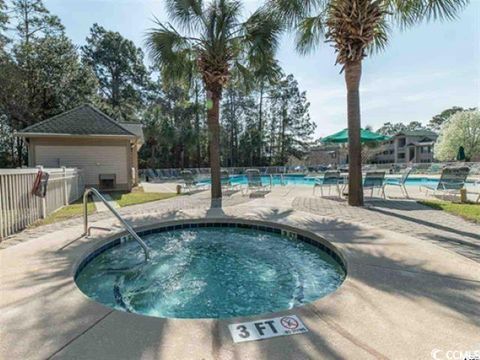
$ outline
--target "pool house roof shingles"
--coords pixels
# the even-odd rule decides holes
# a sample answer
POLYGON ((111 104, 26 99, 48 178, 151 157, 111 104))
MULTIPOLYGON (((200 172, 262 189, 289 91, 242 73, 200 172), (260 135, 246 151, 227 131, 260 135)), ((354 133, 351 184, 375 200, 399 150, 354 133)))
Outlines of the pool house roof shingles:
MULTIPOLYGON (((85 104, 68 111, 45 120, 30 126, 18 132, 16 135, 24 137, 37 136, 45 136, 49 135, 56 136, 62 135, 79 136, 116 136, 138 138, 139 135, 128 129, 120 123, 114 120, 99 110, 89 104, 85 104)), ((139 124, 130 124, 134 126, 139 124)))

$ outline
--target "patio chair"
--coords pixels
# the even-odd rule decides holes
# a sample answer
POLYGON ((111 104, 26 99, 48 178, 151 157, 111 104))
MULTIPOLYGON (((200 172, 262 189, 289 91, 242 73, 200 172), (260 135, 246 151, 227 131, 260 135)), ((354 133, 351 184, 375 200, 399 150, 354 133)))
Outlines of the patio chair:
POLYGON ((384 184, 385 176, 385 171, 371 171, 366 173, 363 185, 364 189, 371 189, 371 192, 370 197, 373 197, 374 189, 377 188, 381 194, 384 199, 386 198, 385 191, 385 182, 384 184))
POLYGON ((473 191, 474 194, 477 194, 478 192, 477 200, 476 198, 476 203, 480 203, 480 184, 480 180, 476 180, 475 182, 474 180, 474 186, 475 190, 478 186, 479 190, 478 188, 479 191, 477 192, 478 191, 473 191))
POLYGON ((238 186, 238 184, 233 184, 231 180, 229 172, 226 170, 221 170, 221 184, 222 190, 228 191, 232 191, 236 189, 238 186))
POLYGON ((405 197, 406 198, 408 199, 409 197, 407 190, 405 185, 407 180, 413 169, 412 167, 407 167, 403 172, 401 177, 397 179, 387 179, 385 186, 398 186, 401 190, 405 197))
POLYGON ((156 178, 157 180, 157 175, 154 171, 153 169, 146 169, 145 174, 146 178, 146 182, 155 182, 156 178))
POLYGON ((205 190, 206 186, 206 184, 199 183, 195 178, 193 174, 190 170, 184 170, 179 173, 181 177, 184 182, 184 188, 187 192, 191 192, 195 190, 205 190))
POLYGON ((322 179, 316 179, 313 188, 313 195, 315 195, 315 191, 318 186, 321 192, 321 197, 324 197, 323 190, 323 186, 328 186, 328 194, 330 195, 331 191, 331 187, 334 186, 336 190, 339 198, 341 195, 340 185, 343 181, 339 171, 333 170, 329 170, 331 171, 326 171, 322 179))
POLYGON ((478 186, 479 190, 479 191, 475 191, 471 193, 478 194, 476 201, 476 203, 480 203, 480 180, 479 181, 475 181, 474 183, 474 187, 477 188, 478 186))
POLYGON ((442 169, 442 165, 433 163, 426 169, 425 168, 425 173, 427 174, 434 175, 440 173, 441 173, 442 169))
POLYGON ((269 191, 271 188, 271 184, 269 185, 263 185, 261 175, 259 170, 257 169, 248 169, 245 171, 247 178, 247 184, 244 190, 244 195, 247 195, 249 191, 269 191))
POLYGON ((459 190, 464 188, 467 177, 470 171, 469 167, 464 166, 462 167, 447 167, 443 169, 438 183, 436 186, 428 185, 424 185, 420 187, 420 189, 425 188, 425 196, 427 196, 429 192, 433 192, 433 196, 436 196, 438 192, 446 194, 456 194, 459 190))
POLYGON ((159 180, 163 178, 163 175, 160 169, 154 169, 152 170, 156 175, 156 176, 159 180))

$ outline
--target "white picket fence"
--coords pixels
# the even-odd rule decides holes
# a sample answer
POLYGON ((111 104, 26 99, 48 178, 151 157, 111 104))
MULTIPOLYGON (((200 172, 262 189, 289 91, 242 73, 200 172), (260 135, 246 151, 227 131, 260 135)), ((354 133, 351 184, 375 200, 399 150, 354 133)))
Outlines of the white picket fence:
POLYGON ((82 196, 84 189, 84 178, 81 170, 73 168, 42 169, 50 174, 47 188, 47 192, 45 198, 41 198, 32 194, 32 188, 39 169, 0 169, 0 241, 8 236, 20 231, 39 219, 43 218, 64 206, 76 200, 82 196))

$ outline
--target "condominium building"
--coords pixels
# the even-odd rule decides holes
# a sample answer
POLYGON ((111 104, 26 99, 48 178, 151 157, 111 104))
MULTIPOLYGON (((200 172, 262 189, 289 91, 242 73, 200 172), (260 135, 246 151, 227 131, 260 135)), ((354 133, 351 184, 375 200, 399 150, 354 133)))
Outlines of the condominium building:
POLYGON ((397 134, 390 140, 384 143, 382 147, 382 151, 373 158, 372 163, 429 163, 433 162, 433 150, 435 142, 438 136, 435 132, 428 130, 406 130, 397 134))

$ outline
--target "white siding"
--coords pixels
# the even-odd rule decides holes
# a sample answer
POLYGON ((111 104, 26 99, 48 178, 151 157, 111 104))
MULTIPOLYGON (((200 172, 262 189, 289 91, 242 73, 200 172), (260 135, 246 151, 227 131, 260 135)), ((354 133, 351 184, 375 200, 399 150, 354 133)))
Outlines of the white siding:
POLYGON ((127 148, 124 146, 63 146, 35 145, 35 165, 40 165, 51 168, 63 166, 83 169, 86 184, 94 185, 98 184, 99 174, 116 174, 116 184, 128 184, 127 169, 127 148))

